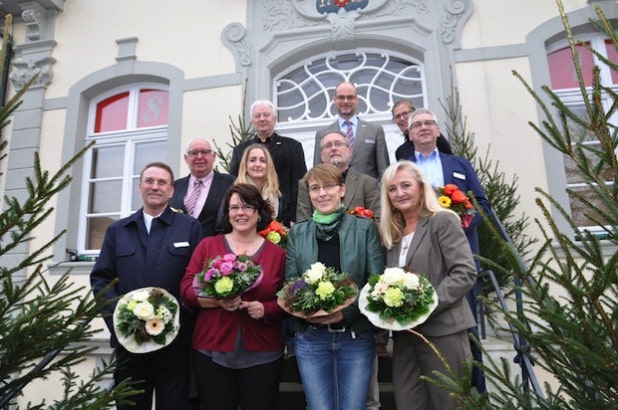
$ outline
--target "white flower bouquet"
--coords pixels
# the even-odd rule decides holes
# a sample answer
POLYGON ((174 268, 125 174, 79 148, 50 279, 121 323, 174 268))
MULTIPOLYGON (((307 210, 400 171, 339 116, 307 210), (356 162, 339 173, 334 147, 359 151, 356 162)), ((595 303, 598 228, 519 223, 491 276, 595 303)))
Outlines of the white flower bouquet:
POLYGON ((278 292, 278 304, 287 312, 297 317, 306 318, 330 315, 348 306, 355 301, 358 293, 358 288, 355 282, 345 273, 338 273, 334 269, 317 262, 312 265, 301 277, 288 283, 283 289, 278 292))
POLYGON ((134 290, 124 295, 118 302, 113 314, 114 329, 119 342, 129 351, 133 353, 146 353, 158 350, 170 344, 177 335, 180 327, 179 322, 179 305, 175 297, 162 288, 148 287, 134 290))
POLYGON ((400 268, 387 268, 382 275, 372 275, 360 294, 359 307, 362 313, 376 326, 384 329, 397 330, 404 330, 413 328, 425 322, 438 304, 438 298, 434 288, 426 277, 413 273, 407 272, 400 268))

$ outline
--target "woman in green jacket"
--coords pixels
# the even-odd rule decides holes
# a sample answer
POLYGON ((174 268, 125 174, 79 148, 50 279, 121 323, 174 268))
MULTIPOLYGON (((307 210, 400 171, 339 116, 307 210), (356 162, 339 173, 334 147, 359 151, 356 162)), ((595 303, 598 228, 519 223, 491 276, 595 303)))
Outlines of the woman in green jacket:
MULTIPOLYGON (((331 409, 364 410, 374 357, 374 328, 360 312, 356 302, 328 316, 304 320, 294 317, 290 318, 290 327, 295 333, 295 351, 309 409, 331 409)), ((308 171, 303 180, 307 187, 315 211, 312 218, 295 224, 290 232, 286 259, 286 280, 299 278, 314 262, 319 262, 340 272, 346 272, 360 289, 366 284, 370 275, 383 273, 384 265, 384 254, 375 224, 372 220, 347 214, 342 205, 345 187, 341 173, 334 165, 320 164, 308 171)))

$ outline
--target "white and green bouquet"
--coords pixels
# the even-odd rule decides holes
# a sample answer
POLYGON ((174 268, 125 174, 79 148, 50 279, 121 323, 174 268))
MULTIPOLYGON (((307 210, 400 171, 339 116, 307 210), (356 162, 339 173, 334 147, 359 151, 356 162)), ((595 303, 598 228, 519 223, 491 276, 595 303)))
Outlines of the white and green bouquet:
POLYGON ((377 327, 393 330, 401 330, 410 329, 419 325, 426 321, 437 305, 438 301, 437 295, 432 285, 426 277, 418 274, 407 272, 400 268, 387 268, 382 275, 372 275, 368 282, 362 290, 359 301, 359 307, 362 313, 377 327))
POLYGON ((278 292, 278 304, 287 312, 297 317, 306 318, 329 315, 348 306, 355 301, 358 291, 356 283, 345 273, 336 272, 333 268, 328 267, 318 262, 311 265, 310 269, 303 273, 301 277, 286 284, 284 288, 278 292))
POLYGON ((177 335, 179 330, 179 305, 175 297, 164 289, 155 287, 149 287, 134 290, 124 295, 117 303, 113 316, 114 329, 119 342, 129 351, 135 353, 145 353, 154 351, 164 347, 171 343, 177 335))

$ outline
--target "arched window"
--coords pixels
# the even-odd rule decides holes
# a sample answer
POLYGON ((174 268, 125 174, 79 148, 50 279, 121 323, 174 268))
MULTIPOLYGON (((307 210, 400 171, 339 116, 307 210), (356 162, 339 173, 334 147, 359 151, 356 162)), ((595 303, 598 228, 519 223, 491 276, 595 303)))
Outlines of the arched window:
MULTIPOLYGON (((549 47, 547 56, 553 90, 570 109, 577 113, 580 112, 583 119, 587 114, 583 101, 582 101, 574 65, 571 59, 571 51, 566 42, 559 42, 549 47)), ((598 57, 583 45, 578 45, 577 50, 582 68, 585 84, 589 90, 592 85, 592 69, 594 65, 599 66, 600 70, 601 83, 608 86, 618 93, 618 75, 615 71, 611 71, 606 65, 598 61, 598 57)), ((568 189, 584 194, 588 200, 601 206, 600 201, 596 201, 593 193, 584 182, 578 169, 570 159, 564 156, 564 167, 568 189)), ((589 207, 585 207, 575 196, 569 194, 569 204, 572 218, 577 226, 582 230, 594 231, 599 229, 591 218, 587 217, 584 211, 589 212, 589 207)), ((609 39, 597 35, 581 38, 588 46, 611 61, 618 62, 618 56, 609 39)), ((593 149, 600 146, 599 141, 593 136, 587 134, 576 124, 571 121, 571 134, 573 138, 572 144, 582 144, 593 149)), ((602 100, 606 113, 613 102, 609 95, 604 95, 602 100)), ((608 168, 601 170, 601 175, 606 174, 608 182, 611 176, 608 168)), ((611 119, 612 124, 618 123, 618 114, 611 119)))
POLYGON ((393 103, 400 99, 409 99, 419 106, 424 106, 425 87, 423 67, 417 62, 384 53, 355 51, 336 55, 330 54, 326 56, 301 63, 300 65, 280 74, 275 80, 276 89, 275 93, 279 121, 294 121, 333 118, 336 114, 331 103, 335 88, 341 81, 350 81, 357 86, 359 101, 357 114, 389 113, 393 103))
POLYGON ((139 84, 128 87, 117 88, 92 100, 90 107, 86 142, 95 141, 93 148, 86 153, 85 157, 78 241, 79 254, 96 254, 101 246, 106 229, 114 221, 129 215, 141 207, 142 203, 137 187, 139 180, 139 173, 147 163, 160 160, 166 157, 168 113, 169 98, 167 88, 159 84, 139 84))

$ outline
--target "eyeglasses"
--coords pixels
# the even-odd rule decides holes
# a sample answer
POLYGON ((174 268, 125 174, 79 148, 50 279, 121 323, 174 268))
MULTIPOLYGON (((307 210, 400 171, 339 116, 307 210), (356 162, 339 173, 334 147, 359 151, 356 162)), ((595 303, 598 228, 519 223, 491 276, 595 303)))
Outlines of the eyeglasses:
POLYGON ((313 185, 308 188, 309 192, 313 194, 318 194, 322 189, 327 192, 330 192, 340 185, 340 184, 333 183, 329 183, 322 186, 317 185, 313 185))
POLYGON ((347 147, 350 146, 346 143, 342 141, 337 141, 333 142, 327 143, 321 146, 322 151, 323 150, 327 150, 330 149, 334 147, 337 148, 347 147))
POLYGON ((187 152, 187 155, 194 157, 199 156, 197 155, 201 154, 204 156, 206 156, 212 154, 214 151, 210 149, 204 149, 200 150, 196 149, 187 152))
POLYGON ((229 206, 229 212, 233 212, 236 213, 242 211, 247 213, 251 213, 255 211, 256 207, 252 205, 244 204, 246 205, 233 205, 229 206))
POLYGON ((346 100, 348 101, 352 101, 356 99, 358 97, 355 95, 339 95, 335 96, 336 99, 342 101, 346 100))
POLYGON ((406 118, 413 112, 411 111, 406 111, 393 116, 396 121, 397 120, 404 118, 406 118))
POLYGON ((423 127, 423 126, 428 127, 433 126, 437 124, 435 120, 424 120, 426 121, 421 121, 413 122, 410 127, 411 128, 417 129, 423 127))

